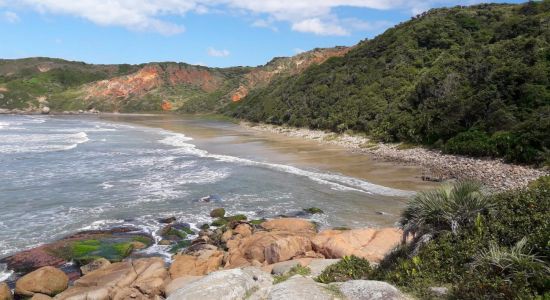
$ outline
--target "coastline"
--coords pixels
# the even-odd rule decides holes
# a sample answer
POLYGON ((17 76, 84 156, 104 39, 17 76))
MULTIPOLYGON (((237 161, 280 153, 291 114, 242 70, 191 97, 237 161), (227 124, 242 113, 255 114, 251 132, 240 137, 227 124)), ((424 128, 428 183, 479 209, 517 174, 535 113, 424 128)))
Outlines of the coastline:
POLYGON ((440 151, 417 147, 400 149, 400 144, 390 144, 373 142, 369 138, 355 135, 341 134, 319 130, 313 130, 305 128, 297 128, 285 126, 278 126, 267 124, 258 124, 242 121, 241 126, 250 130, 275 134, 316 141, 322 144, 329 144, 342 146, 354 152, 365 154, 377 159, 400 163, 408 165, 417 165, 423 168, 423 179, 430 181, 439 181, 467 179, 473 179, 479 181, 492 191, 501 191, 524 187, 530 182, 542 176, 550 174, 550 172, 530 167, 506 163, 502 160, 474 158, 456 155, 444 154, 440 151))

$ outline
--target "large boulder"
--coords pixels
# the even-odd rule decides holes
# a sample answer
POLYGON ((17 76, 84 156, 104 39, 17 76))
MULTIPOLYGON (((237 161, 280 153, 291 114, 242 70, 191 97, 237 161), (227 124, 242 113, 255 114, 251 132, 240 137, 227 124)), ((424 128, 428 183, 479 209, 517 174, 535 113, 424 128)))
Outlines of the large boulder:
POLYGON ((75 281, 73 287, 56 296, 55 299, 126 299, 130 298, 139 299, 151 299, 163 294, 166 283, 170 277, 165 267, 165 263, 163 259, 158 257, 115 263, 92 272, 75 281))
POLYGON ((176 255, 170 268, 170 274, 173 279, 190 275, 195 276, 205 275, 211 272, 218 270, 222 264, 224 256, 224 253, 218 250, 204 249, 206 250, 199 251, 192 254, 186 254, 176 255))
POLYGON ((290 232, 278 231, 269 232, 267 231, 259 231, 248 237, 234 239, 227 241, 228 253, 225 268, 231 268, 254 265, 258 264, 263 265, 271 264, 296 258, 306 257, 312 254, 312 247, 310 238, 290 232))
POLYGON ((255 291, 264 290, 270 287, 272 283, 272 279, 270 275, 256 268, 246 268, 244 269, 237 269, 225 270, 211 273, 203 278, 190 283, 179 289, 171 293, 167 300, 194 300, 198 299, 205 300, 237 300, 244 299, 255 291))
POLYGON ((111 264, 110 261, 104 258, 99 258, 86 265, 82 266, 80 269, 83 275, 85 275, 94 271, 105 267, 110 265, 111 264))
POLYGON ((357 229, 341 231, 339 230, 327 230, 320 233, 312 239, 313 248, 317 252, 323 255, 327 258, 340 258, 353 255, 362 258, 366 259, 372 262, 378 262, 382 260, 384 256, 396 247, 402 241, 402 231, 396 228, 370 229, 357 229))
POLYGON ((338 299, 337 294, 329 290, 326 285, 315 282, 313 279, 297 275, 296 275, 283 282, 273 286, 267 297, 268 300, 285 300, 289 299, 304 300, 329 300, 338 299))
POLYGON ((340 290, 343 295, 349 300, 402 300, 407 299, 398 289, 391 285, 385 282, 366 280, 353 280, 344 283, 340 286, 340 290))
POLYGON ((31 297, 37 293, 53 296, 66 290, 68 286, 69 280, 68 276, 65 273, 58 269, 53 267, 44 267, 27 274, 16 281, 15 294, 25 297, 31 297))
POLYGON ((264 222, 260 225, 264 228, 271 231, 282 231, 295 233, 303 235, 311 235, 315 234, 316 230, 316 226, 311 222, 306 220, 295 218, 283 218, 279 219, 275 219, 264 222))
POLYGON ((12 294, 7 284, 5 283, 0 283, 0 300, 12 300, 13 298, 12 294))

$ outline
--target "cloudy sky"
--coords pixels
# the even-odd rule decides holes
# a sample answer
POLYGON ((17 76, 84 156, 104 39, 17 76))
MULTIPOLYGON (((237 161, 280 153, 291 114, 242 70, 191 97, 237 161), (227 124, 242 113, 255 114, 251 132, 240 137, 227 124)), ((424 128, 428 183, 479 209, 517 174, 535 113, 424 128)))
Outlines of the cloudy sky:
MULTIPOLYGON (((35 56, 56 57, 93 63, 138 63, 154 61, 179 61, 212 66, 259 65, 276 56, 287 56, 317 47, 329 47, 337 45, 352 45, 365 38, 372 38, 386 29, 432 7, 464 5, 480 2, 476 0, 244 0, 0 0, 0 58, 17 58, 35 56)), ((522 2, 513 0, 495 2, 522 2)))

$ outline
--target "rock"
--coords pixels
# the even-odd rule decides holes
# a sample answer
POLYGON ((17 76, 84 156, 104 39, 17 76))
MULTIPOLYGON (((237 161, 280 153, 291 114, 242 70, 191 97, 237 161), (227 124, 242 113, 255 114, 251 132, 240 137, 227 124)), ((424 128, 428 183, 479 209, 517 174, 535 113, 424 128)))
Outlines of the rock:
POLYGON ((313 259, 307 266, 310 268, 311 272, 309 276, 313 278, 317 277, 329 266, 339 262, 341 260, 339 259, 313 259))
POLYGON ((102 268, 107 266, 111 264, 107 259, 103 258, 99 258, 90 263, 86 265, 81 267, 80 269, 83 275, 85 275, 91 272, 102 268))
POLYGON ((268 300, 280 300, 295 299, 328 300, 337 299, 336 295, 326 288, 326 285, 315 282, 313 279, 304 277, 299 275, 296 275, 283 282, 273 286, 267 297, 268 300))
POLYGON ((304 211, 310 214, 322 214, 325 212, 322 209, 314 207, 309 208, 305 209, 304 210, 304 211))
POLYGON ((434 296, 440 298, 445 298, 445 296, 447 296, 449 292, 448 288, 444 287, 431 287, 427 290, 434 296))
POLYGON ((171 217, 163 218, 162 218, 158 220, 159 222, 164 224, 168 224, 172 223, 176 221, 176 217, 172 216, 171 217))
POLYGON ((0 300, 12 300, 13 298, 12 294, 10 290, 10 289, 6 283, 0 283, 0 300))
POLYGON ((49 300, 54 299, 49 296, 42 294, 37 293, 36 295, 35 293, 31 299, 32 300, 49 300))
POLYGON ((181 277, 174 279, 166 286, 165 291, 166 295, 169 296, 174 292, 179 289, 183 288, 183 287, 201 279, 205 277, 203 276, 183 276, 185 277, 181 277))
POLYGON ((58 269, 53 267, 44 267, 27 274, 16 281, 15 295, 30 297, 37 293, 53 296, 67 289, 69 281, 68 277, 65 273, 58 269))
POLYGON ((165 246, 173 244, 175 242, 168 240, 164 240, 164 239, 160 241, 159 240, 158 245, 163 245, 165 246))
POLYGON ((231 239, 232 235, 233 237, 233 232, 232 230, 228 230, 224 232, 221 237, 221 241, 225 243, 226 242, 231 239))
POLYGON ((205 300, 237 300, 244 299, 254 291, 269 288, 272 284, 272 279, 270 275, 256 268, 247 268, 243 269, 233 269, 214 272, 203 278, 186 285, 182 288, 174 291, 166 300, 194 300, 198 299, 205 300))
POLYGON ((273 232, 259 231, 246 238, 233 239, 228 241, 226 245, 228 249, 228 254, 225 267, 232 268, 251 265, 255 261, 260 263, 271 264, 296 258, 304 257, 306 253, 312 250, 311 241, 306 237, 287 232, 273 232))
POLYGON ((250 225, 246 224, 240 224, 233 230, 234 234, 238 234, 242 237, 248 237, 252 235, 252 228, 250 225))
POLYGON ((398 289, 391 285, 385 282, 378 281, 364 280, 353 280, 344 283, 340 285, 340 290, 342 294, 350 300, 402 300, 407 299, 398 289))
MULTIPOLYGON (((60 268, 72 260, 76 261, 82 264, 86 264, 90 262, 90 257, 103 257, 110 261, 120 261, 130 255, 134 248, 134 242, 137 241, 149 245, 153 243, 153 238, 149 235, 139 231, 139 229, 131 227, 121 227, 108 230, 102 230, 84 231, 67 237, 58 241, 25 251, 20 252, 14 255, 0 260, 0 264, 4 263, 8 265, 8 269, 14 270, 19 273, 28 273, 45 266, 51 266, 60 268)), ((69 274, 72 279, 77 279, 80 275, 79 271, 76 278, 69 274)))
POLYGON ((213 209, 210 213, 210 216, 213 218, 223 218, 225 215, 225 209, 223 208, 215 208, 217 209, 213 209))
POLYGON ((267 221, 261 224, 262 227, 268 230, 273 231, 277 230, 280 231, 285 231, 294 233, 307 234, 315 234, 316 230, 315 225, 308 221, 302 219, 290 218, 285 218, 281 219, 276 219, 267 221))
POLYGON ((223 252, 216 250, 204 250, 192 255, 185 254, 181 255, 176 255, 172 264, 170 267, 170 274, 173 279, 190 275, 196 276, 199 275, 205 275, 219 269, 222 263, 224 256, 223 252))
POLYGON ((165 267, 165 263, 163 259, 158 257, 154 257, 116 263, 112 264, 92 272, 75 281, 74 286, 54 298, 59 299, 127 299, 131 298, 138 299, 152 299, 164 293, 165 282, 170 277, 165 267))
POLYGON ((372 262, 378 262, 382 260, 384 256, 396 247, 402 241, 402 231, 395 228, 386 228, 382 229, 356 229, 343 231, 335 230, 327 230, 320 233, 312 239, 313 248, 317 252, 322 254, 328 258, 340 258, 353 255, 366 259, 372 262))
POLYGON ((50 112, 50 108, 48 106, 44 106, 43 108, 42 106, 41 113, 44 114, 49 114, 50 112))
POLYGON ((272 265, 271 266, 271 274, 276 275, 282 275, 289 272, 292 268, 298 265, 306 266, 308 264, 304 264, 299 260, 289 260, 291 261, 287 261, 276 263, 272 265))

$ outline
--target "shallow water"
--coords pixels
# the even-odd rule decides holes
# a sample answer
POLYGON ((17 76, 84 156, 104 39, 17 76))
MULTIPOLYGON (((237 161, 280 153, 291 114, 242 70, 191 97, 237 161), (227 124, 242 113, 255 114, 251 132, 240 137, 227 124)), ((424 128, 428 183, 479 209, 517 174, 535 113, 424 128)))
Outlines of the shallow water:
POLYGON ((340 148, 307 141, 257 133, 227 122, 170 116, 111 116, 98 117, 0 116, 0 258, 83 229, 93 229, 130 223, 152 233, 160 228, 157 218, 174 215, 195 227, 212 220, 207 215, 215 207, 225 207, 229 214, 243 213, 252 218, 272 217, 295 212, 310 207, 320 207, 327 213, 310 217, 324 227, 341 226, 386 226, 395 224, 399 214, 411 192, 429 186, 418 179, 420 169, 372 161, 362 155, 352 154, 340 148), (209 195, 220 195, 220 202, 204 203, 196 200, 209 195))

